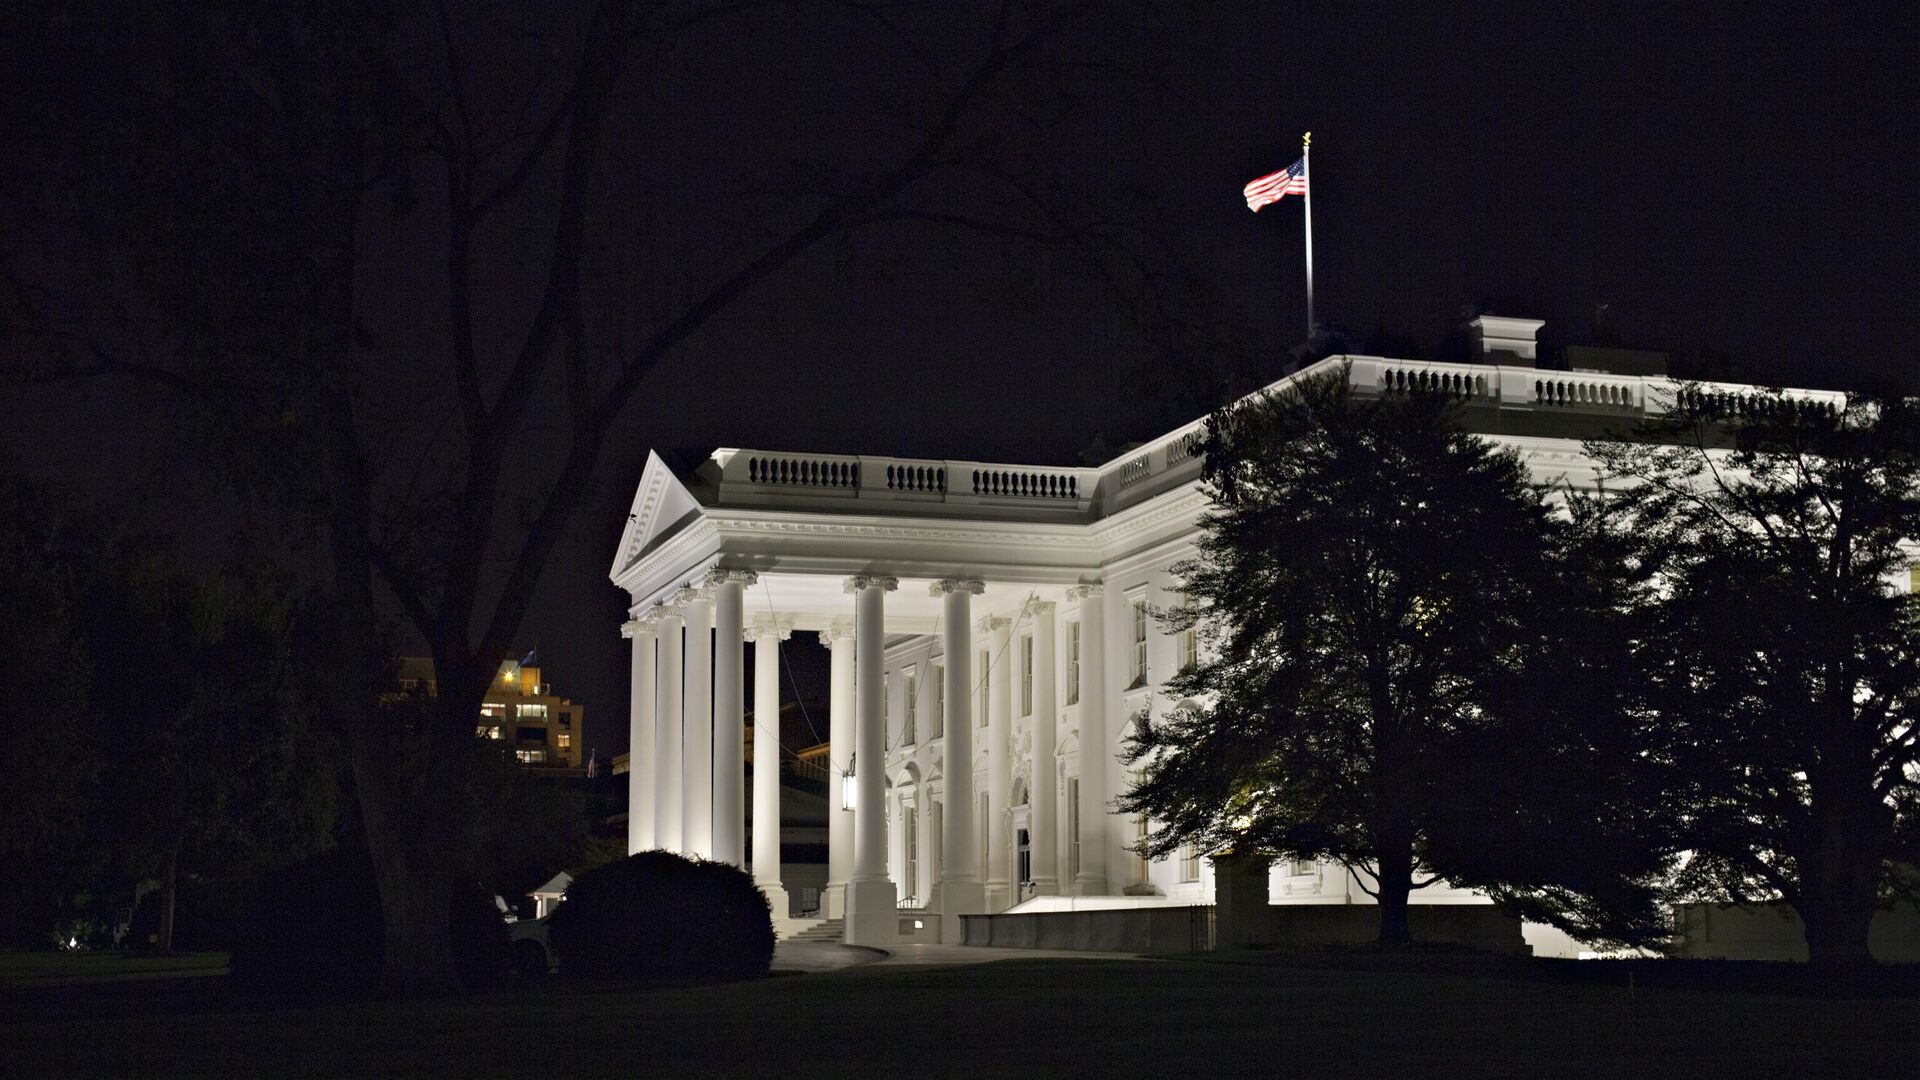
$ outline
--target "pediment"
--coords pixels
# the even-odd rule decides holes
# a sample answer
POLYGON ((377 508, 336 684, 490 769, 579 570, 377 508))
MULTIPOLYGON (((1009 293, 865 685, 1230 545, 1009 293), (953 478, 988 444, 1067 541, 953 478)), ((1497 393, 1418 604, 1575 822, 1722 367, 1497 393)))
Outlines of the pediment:
POLYGON ((649 452, 609 574, 617 582, 623 574, 701 508, 699 502, 656 452, 649 452))

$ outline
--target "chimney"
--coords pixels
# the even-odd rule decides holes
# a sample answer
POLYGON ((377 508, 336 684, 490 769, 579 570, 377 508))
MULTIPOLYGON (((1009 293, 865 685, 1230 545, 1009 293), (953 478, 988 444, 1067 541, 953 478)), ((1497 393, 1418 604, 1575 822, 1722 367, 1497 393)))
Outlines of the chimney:
POLYGON ((1537 333, 1544 324, 1543 320, 1503 317, 1489 314, 1474 317, 1468 324, 1474 362, 1501 366, 1536 367, 1537 333))

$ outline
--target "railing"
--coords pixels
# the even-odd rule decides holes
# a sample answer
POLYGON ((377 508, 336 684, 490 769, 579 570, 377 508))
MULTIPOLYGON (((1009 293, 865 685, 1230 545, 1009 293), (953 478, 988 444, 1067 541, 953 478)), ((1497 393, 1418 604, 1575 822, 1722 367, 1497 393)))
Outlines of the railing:
POLYGON ((896 904, 897 910, 917 910, 923 907, 922 903, 917 896, 904 896, 899 899, 896 904))
POLYGON ((1640 387, 1633 383, 1601 380, 1577 376, 1554 375, 1534 381, 1535 404, 1551 406, 1581 406, 1592 408, 1627 410, 1641 408, 1640 387))
POLYGON ((1468 401, 1483 399, 1488 396, 1488 384, 1485 375, 1469 371, 1453 370, 1431 366, 1396 366, 1384 366, 1379 373, 1378 389, 1387 394, 1404 394, 1417 392, 1438 393, 1451 398, 1468 401))
POLYGON ((1076 467, 1042 467, 971 462, 842 455, 805 454, 725 449, 715 452, 714 459, 720 465, 723 493, 728 498, 783 493, 829 498, 880 498, 919 502, 964 502, 1080 511, 1090 508, 1099 475, 1096 470, 1076 467))
MULTIPOLYGON (((961 461, 723 449, 717 452, 723 499, 751 504, 802 499, 890 499, 904 508, 922 504, 960 503, 1049 516, 1091 513, 1098 498, 1106 512, 1152 496, 1172 483, 1190 480, 1204 447, 1205 423, 1195 421, 1096 468, 1045 467, 961 461)), ((1663 413, 1676 393, 1690 393, 1733 414, 1748 415, 1776 400, 1748 386, 1678 383, 1665 377, 1562 371, 1507 365, 1449 363, 1347 355, 1320 362, 1275 385, 1347 366, 1352 386, 1364 392, 1391 395, 1430 392, 1475 405, 1629 415, 1663 413)), ((1831 411, 1844 406, 1844 395, 1825 391, 1789 390, 1786 398, 1801 408, 1831 411)))
POLYGON ((817 455, 784 454, 780 455, 754 453, 747 456, 743 464, 748 483, 765 486, 791 486, 837 488, 858 488, 860 480, 859 458, 817 455))

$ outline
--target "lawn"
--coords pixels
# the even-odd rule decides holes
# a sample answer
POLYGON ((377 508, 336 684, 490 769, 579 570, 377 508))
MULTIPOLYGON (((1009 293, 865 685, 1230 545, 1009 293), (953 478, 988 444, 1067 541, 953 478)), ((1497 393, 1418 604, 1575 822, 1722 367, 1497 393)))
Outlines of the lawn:
POLYGON ((1554 983, 1483 974, 1364 971, 1196 962, 1017 959, 961 968, 877 968, 774 978, 746 984, 646 991, 566 986, 448 1001, 253 1012, 224 1003, 215 979, 103 986, 55 1003, 19 990, 0 996, 0 1043, 29 1059, 37 1075, 528 1076, 1008 1077, 1177 1075, 1446 1076, 1774 1076, 1900 1074, 1920 1051, 1915 997, 1838 1000, 1695 990, 1554 983))
POLYGON ((109 951, 81 951, 69 952, 38 951, 17 953, 0 953, 0 990, 67 984, 177 978, 186 975, 210 975, 223 972, 229 962, 227 953, 191 953, 157 956, 130 956, 109 951))

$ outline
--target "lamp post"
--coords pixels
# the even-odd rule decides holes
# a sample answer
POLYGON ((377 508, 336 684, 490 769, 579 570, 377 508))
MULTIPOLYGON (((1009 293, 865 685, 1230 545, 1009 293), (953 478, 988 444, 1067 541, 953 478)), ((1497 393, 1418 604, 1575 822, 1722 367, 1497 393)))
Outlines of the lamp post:
POLYGON ((856 808, 857 792, 855 781, 855 769, 858 755, 850 754, 848 767, 842 777, 841 790, 841 810, 850 812, 856 808))

